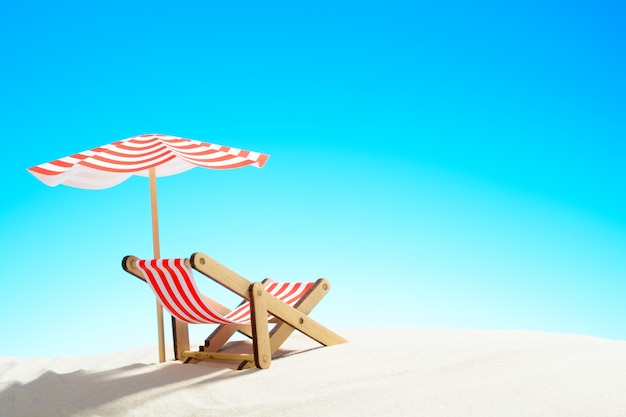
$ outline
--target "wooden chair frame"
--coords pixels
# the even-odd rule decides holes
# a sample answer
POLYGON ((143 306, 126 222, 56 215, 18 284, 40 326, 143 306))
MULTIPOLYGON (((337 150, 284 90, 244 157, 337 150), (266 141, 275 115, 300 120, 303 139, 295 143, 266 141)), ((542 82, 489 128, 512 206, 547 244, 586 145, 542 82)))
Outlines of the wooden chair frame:
MULTIPOLYGON (((311 288, 293 307, 266 291, 263 283, 250 281, 203 253, 195 252, 189 259, 185 259, 186 264, 207 277, 250 302, 252 325, 225 324, 219 326, 207 339, 199 351, 191 351, 187 323, 172 317, 173 338, 175 358, 186 363, 197 360, 218 360, 240 362, 236 369, 245 369, 254 366, 263 370, 270 366, 272 357, 295 329, 326 346, 348 342, 343 338, 307 316, 312 310, 330 290, 330 282, 326 279, 318 279, 311 288), (222 348, 237 331, 252 339, 252 354, 237 354, 221 352, 222 348), (267 317, 268 313, 275 317, 271 321, 274 325, 270 333, 267 317)), ((124 270, 140 279, 145 280, 142 274, 136 265, 137 257, 127 256, 121 261, 124 270)), ((231 310, 204 296, 214 309, 223 315, 231 310)))

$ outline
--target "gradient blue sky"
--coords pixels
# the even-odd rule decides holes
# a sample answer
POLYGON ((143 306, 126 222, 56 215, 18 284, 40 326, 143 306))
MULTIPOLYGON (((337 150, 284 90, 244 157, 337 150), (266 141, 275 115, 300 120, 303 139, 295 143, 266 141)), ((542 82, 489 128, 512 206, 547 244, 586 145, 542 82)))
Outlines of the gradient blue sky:
POLYGON ((144 132, 172 134, 272 154, 265 168, 222 171, 195 170, 159 180, 162 256, 175 257, 202 250, 251 279, 300 280, 328 276, 334 289, 313 315, 333 328, 400 326, 539 330, 626 339, 626 58, 626 8, 619 1, 317 2, 78 2, 3 2, 0 12, 0 104, 4 148, 0 179, 0 229, 2 270, 0 284, 0 355, 77 355, 112 351, 156 343, 154 300, 147 287, 121 270, 123 255, 152 256, 148 180, 137 177, 103 192, 45 186, 25 170, 31 166, 144 132))

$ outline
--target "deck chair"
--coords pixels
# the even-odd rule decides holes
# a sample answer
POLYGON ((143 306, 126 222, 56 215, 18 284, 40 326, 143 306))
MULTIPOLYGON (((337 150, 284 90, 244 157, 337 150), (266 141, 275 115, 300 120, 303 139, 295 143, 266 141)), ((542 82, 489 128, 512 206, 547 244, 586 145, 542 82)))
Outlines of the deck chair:
POLYGON ((261 369, 270 367, 272 356, 295 329, 326 346, 345 343, 345 339, 307 316, 331 288, 328 279, 319 279, 315 282, 301 283, 279 283, 268 280, 253 283, 203 253, 197 252, 189 258, 141 260, 133 256, 126 256, 122 262, 124 270, 148 283, 163 307, 172 315, 175 358, 184 362, 203 360, 219 360, 239 363, 236 369, 245 369, 255 366, 261 369), (193 269, 242 297, 242 303, 232 311, 199 292, 193 276, 193 269), (190 350, 187 324, 195 323, 214 324, 219 325, 197 352, 190 350), (252 339, 252 354, 229 353, 220 351, 236 332, 244 334, 252 339))

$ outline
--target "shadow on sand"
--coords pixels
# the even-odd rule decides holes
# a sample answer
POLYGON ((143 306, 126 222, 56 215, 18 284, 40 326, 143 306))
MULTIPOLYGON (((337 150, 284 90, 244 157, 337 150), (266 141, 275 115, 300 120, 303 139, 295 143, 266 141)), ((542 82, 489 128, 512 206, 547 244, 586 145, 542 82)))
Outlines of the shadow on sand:
MULTIPOLYGON (((28 383, 12 382, 0 391, 0 416, 61 416, 84 415, 101 407, 108 409, 115 408, 115 402, 123 398, 141 393, 142 402, 193 386, 217 383, 230 378, 240 378, 261 371, 255 368, 241 371, 232 370, 231 364, 225 363, 206 362, 185 365, 176 361, 163 364, 134 364, 104 371, 92 371, 83 369, 68 373, 60 373, 48 371, 28 383)), ((297 354, 297 351, 277 351, 277 358, 297 354)))

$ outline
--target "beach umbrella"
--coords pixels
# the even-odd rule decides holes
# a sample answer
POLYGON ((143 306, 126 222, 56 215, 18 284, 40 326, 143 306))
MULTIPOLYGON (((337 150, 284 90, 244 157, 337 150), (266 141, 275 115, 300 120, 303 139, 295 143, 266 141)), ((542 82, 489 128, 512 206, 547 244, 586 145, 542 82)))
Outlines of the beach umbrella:
MULTIPOLYGON (((268 159, 270 155, 200 141, 162 134, 146 134, 125 139, 29 168, 28 171, 44 183, 50 186, 63 185, 80 188, 98 190, 112 187, 135 175, 149 177, 154 256, 160 259, 156 178, 181 173, 197 166, 210 169, 230 169, 253 166, 261 169, 268 159)), ((162 307, 157 303, 157 314, 159 346, 159 361, 164 362, 165 356, 162 307)))

